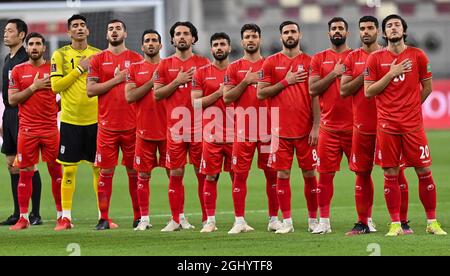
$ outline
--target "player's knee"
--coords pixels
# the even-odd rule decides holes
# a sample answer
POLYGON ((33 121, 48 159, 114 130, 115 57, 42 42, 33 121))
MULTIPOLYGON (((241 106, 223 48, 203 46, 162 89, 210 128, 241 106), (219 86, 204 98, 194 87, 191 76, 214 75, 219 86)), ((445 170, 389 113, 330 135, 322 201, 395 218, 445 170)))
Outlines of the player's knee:
POLYGON ((400 169, 401 168, 397 167, 395 168, 385 168, 383 169, 385 174, 387 175, 391 175, 396 176, 394 175, 399 175, 400 169))
POLYGON ((20 171, 19 168, 16 167, 11 164, 12 165, 8 164, 8 170, 10 174, 19 174, 20 171))
POLYGON ((218 180, 218 174, 214 175, 207 175, 206 178, 207 181, 213 182, 218 180))
POLYGON ((102 168, 100 171, 101 174, 113 174, 114 172, 114 168, 102 168))
POLYGON ((77 170, 77 166, 64 166, 63 171, 64 176, 65 178, 69 178, 71 179, 75 177, 77 170))
POLYGON ((304 177, 309 178, 314 177, 316 176, 315 171, 316 170, 302 170, 302 173, 304 177))
POLYGON ((20 171, 25 172, 34 172, 34 166, 29 166, 31 167, 21 168, 20 171))
POLYGON ((184 174, 184 170, 183 168, 180 168, 176 169, 172 169, 170 172, 170 176, 183 176, 184 174))
POLYGON ((278 178, 283 179, 288 179, 290 176, 290 170, 281 170, 283 171, 278 171, 277 176, 278 178))
POLYGON ((151 178, 151 174, 149 171, 148 173, 144 172, 139 172, 139 177, 142 178, 151 178))
POLYGON ((432 171, 431 170, 429 167, 424 167, 426 168, 415 168, 416 174, 421 175, 426 174, 432 171))

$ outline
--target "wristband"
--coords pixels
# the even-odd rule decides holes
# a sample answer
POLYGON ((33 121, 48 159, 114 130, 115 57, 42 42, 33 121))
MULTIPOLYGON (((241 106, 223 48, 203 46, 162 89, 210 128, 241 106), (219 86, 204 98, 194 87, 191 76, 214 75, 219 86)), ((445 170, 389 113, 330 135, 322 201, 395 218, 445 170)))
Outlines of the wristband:
POLYGON ((285 88, 289 86, 289 85, 288 81, 285 79, 284 79, 279 83, 285 88))
POLYGON ((82 75, 84 72, 85 72, 83 68, 82 67, 78 65, 77 68, 82 75))

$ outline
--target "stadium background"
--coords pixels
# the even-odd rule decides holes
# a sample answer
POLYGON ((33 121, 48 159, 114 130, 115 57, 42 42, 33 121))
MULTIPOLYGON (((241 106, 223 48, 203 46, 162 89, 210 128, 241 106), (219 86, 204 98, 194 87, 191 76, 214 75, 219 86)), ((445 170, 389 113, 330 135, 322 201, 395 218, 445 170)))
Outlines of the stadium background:
MULTIPOLYGON (((350 23, 349 45, 353 48, 360 47, 357 22, 362 15, 371 14, 381 19, 390 13, 398 13, 405 17, 409 25, 408 44, 423 48, 430 58, 435 79, 433 93, 424 105, 424 114, 434 161, 433 170, 438 185, 439 217, 446 230, 450 229, 450 191, 447 174, 450 162, 450 60, 447 50, 450 46, 450 0, 399 0, 395 1, 379 0, 187 0, 107 1, 71 0, 67 1, 0 1, 0 36, 7 19, 17 17, 24 19, 28 24, 31 31, 42 32, 48 40, 49 53, 70 41, 66 34, 66 21, 72 14, 80 12, 88 18, 91 34, 89 43, 103 50, 107 45, 105 38, 106 22, 114 18, 123 19, 128 27, 127 47, 139 51, 141 33, 146 28, 156 28, 164 36, 164 57, 174 52, 168 40, 168 30, 175 21, 190 20, 198 27, 200 39, 194 49, 198 53, 210 57, 208 49, 209 36, 214 32, 223 31, 229 33, 233 41, 232 61, 242 56, 239 31, 242 24, 252 22, 259 24, 262 29, 263 42, 262 49, 265 56, 280 50, 278 27, 281 21, 288 19, 300 22, 304 33, 302 49, 311 55, 329 46, 326 21, 333 16, 342 16, 350 23)), ((353 194, 354 178, 343 161, 341 173, 337 173, 335 198, 333 202, 332 219, 334 234, 327 237, 313 237, 304 232, 306 225, 306 211, 299 169, 294 167, 292 180, 294 217, 296 232, 286 237, 276 238, 263 230, 266 226, 264 179, 262 173, 255 169, 251 173, 247 206, 249 223, 257 228, 257 233, 235 237, 228 237, 225 232, 231 227, 233 218, 231 196, 231 184, 228 177, 221 177, 218 206, 218 225, 220 231, 207 237, 200 235, 198 231, 163 235, 159 231, 168 219, 167 181, 162 170, 156 170, 153 178, 151 207, 152 219, 155 228, 148 233, 132 233, 131 228, 131 206, 127 190, 126 175, 123 168, 118 168, 115 178, 112 205, 112 213, 122 227, 118 230, 105 233, 96 233, 91 230, 96 221, 95 200, 92 190, 90 172, 87 166, 82 166, 80 170, 74 208, 76 228, 68 233, 56 234, 52 232, 54 214, 49 183, 45 166, 40 165, 44 184, 42 214, 47 221, 46 225, 20 234, 10 233, 4 228, 0 228, 0 255, 68 255, 67 245, 73 243, 80 244, 82 255, 305 255, 368 255, 367 246, 371 243, 379 244, 384 255, 416 255, 425 254, 450 255, 449 238, 438 239, 424 235, 425 224, 417 190, 417 181, 411 169, 406 173, 410 181, 411 215, 412 225, 417 234, 412 237, 401 237, 395 241, 383 239, 383 235, 387 228, 388 216, 382 193, 382 175, 378 167, 374 172, 376 191, 374 218, 379 224, 380 233, 353 239, 344 238, 343 233, 350 228, 356 218, 353 194)), ((189 167, 185 180, 187 192, 186 210, 195 226, 199 227, 199 209, 193 172, 189 167)), ((9 215, 12 206, 8 175, 4 160, 0 157, 0 218, 9 215)), ((8 50, 2 43, 0 47, 0 67, 8 50)))

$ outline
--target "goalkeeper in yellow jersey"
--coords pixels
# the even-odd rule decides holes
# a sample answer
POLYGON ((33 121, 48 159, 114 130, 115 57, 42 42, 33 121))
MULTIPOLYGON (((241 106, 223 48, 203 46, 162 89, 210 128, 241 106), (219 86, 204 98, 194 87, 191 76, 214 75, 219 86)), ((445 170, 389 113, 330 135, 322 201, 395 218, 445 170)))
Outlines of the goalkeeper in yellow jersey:
MULTIPOLYGON (((61 190, 61 198, 63 211, 62 218, 55 229, 59 231, 73 228, 71 216, 72 202, 75 186, 78 164, 84 161, 94 165, 96 150, 98 108, 97 97, 88 98, 86 90, 86 77, 90 58, 101 50, 88 45, 87 40, 89 33, 87 26, 87 19, 83 16, 77 14, 68 19, 68 33, 71 38, 71 44, 58 49, 53 53, 51 61, 51 80, 52 90, 61 95, 61 118, 59 155, 57 161, 63 165, 63 176, 61 190)), ((97 189, 99 170, 93 166, 93 180, 95 193, 97 196, 97 189)))

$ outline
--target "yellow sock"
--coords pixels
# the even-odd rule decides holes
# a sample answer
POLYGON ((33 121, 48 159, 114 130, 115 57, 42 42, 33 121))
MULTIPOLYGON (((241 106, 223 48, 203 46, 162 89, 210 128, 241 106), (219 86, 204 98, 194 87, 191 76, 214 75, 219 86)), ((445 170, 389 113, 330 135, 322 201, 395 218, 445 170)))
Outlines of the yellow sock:
POLYGON ((100 170, 100 168, 96 167, 93 166, 93 185, 97 202, 97 206, 99 210, 98 192, 98 185, 100 170))
POLYGON ((64 165, 63 168, 63 176, 61 186, 61 198, 62 206, 63 210, 68 211, 72 210, 73 195, 75 190, 76 184, 76 175, 78 167, 77 165, 73 165, 69 166, 64 165))

